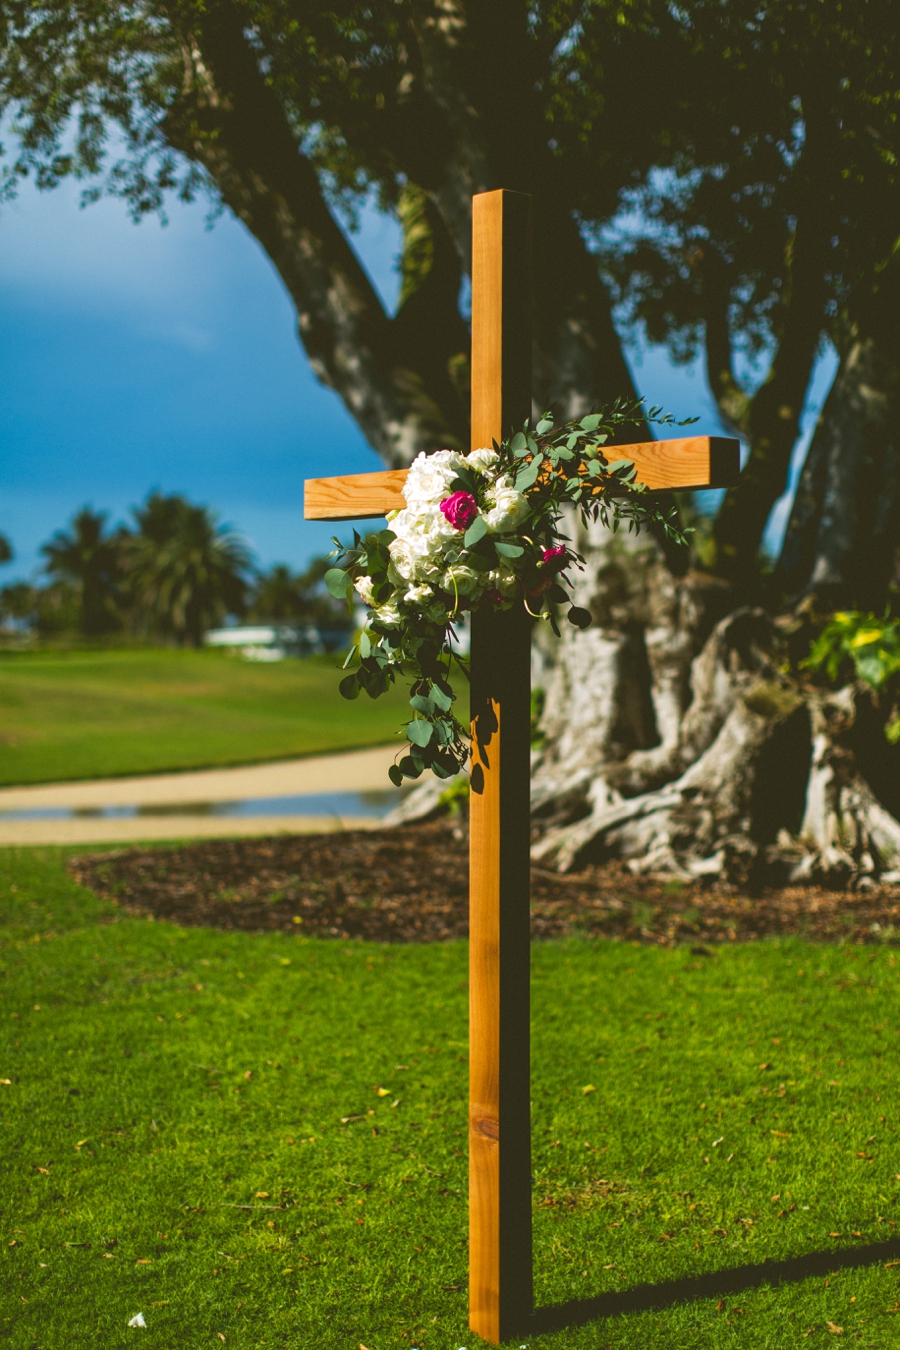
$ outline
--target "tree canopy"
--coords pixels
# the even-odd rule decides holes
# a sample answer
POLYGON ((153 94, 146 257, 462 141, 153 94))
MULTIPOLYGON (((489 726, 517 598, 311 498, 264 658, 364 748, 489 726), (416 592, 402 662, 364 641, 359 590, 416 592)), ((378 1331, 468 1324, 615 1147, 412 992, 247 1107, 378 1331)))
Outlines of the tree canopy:
POLYGON ((469 203, 472 192, 504 185, 534 194, 536 279, 535 400, 566 418, 633 389, 616 324, 666 343, 678 358, 701 354, 722 416, 751 441, 750 463, 716 520, 714 567, 736 583, 751 572, 771 507, 783 489, 815 358, 828 338, 844 359, 861 339, 889 343, 900 201, 898 173, 898 0, 689 0, 675 7, 658 0, 450 0, 340 0, 327 8, 294 0, 146 0, 124 7, 109 0, 5 0, 0 21, 0 107, 18 131, 5 182, 10 193, 23 173, 49 188, 70 174, 85 180, 88 198, 106 190, 124 198, 135 216, 164 209, 167 197, 203 193, 238 216, 270 255, 296 305, 301 337, 318 376, 337 391, 369 440, 389 464, 466 439, 468 332, 459 296, 469 264, 469 203), (403 225, 402 292, 397 314, 387 315, 342 226, 372 194, 403 225), (740 361, 760 354, 769 367, 758 391, 740 361))

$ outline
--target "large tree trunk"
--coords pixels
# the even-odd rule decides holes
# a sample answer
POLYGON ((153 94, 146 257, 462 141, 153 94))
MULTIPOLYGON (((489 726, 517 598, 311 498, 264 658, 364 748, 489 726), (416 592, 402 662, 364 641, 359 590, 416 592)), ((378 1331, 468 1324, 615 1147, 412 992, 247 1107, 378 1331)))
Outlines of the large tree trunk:
POLYGON ((699 587, 693 572, 677 582, 650 551, 636 551, 616 567, 617 544, 607 543, 602 564, 595 553, 579 602, 592 609, 597 627, 593 635, 566 635, 549 679, 545 723, 551 738, 534 774, 535 857, 564 869, 611 856, 626 857, 634 869, 681 876, 718 875, 742 882, 813 879, 831 884, 870 884, 881 876, 900 877, 900 749, 884 737, 886 709, 861 686, 827 692, 796 669, 814 630, 807 615, 837 607, 880 608, 900 575, 900 458, 896 429, 900 407, 900 366, 890 345, 857 336, 850 345, 816 431, 790 522, 777 575, 794 599, 776 622, 759 608, 731 611, 710 630, 711 621, 732 603, 733 589, 699 587), (595 698, 572 683, 588 671, 595 698))
MULTIPOLYGON (((540 646, 544 746, 535 759, 533 804, 537 855, 562 867, 613 854, 682 876, 716 871, 751 879, 776 866, 811 875, 863 877, 889 868, 896 824, 882 755, 847 748, 847 726, 782 669, 788 639, 756 605, 763 595, 756 558, 769 511, 783 489, 824 318, 832 232, 830 182, 836 124, 805 107, 807 134, 796 176, 803 189, 790 243, 790 283, 778 299, 773 366, 755 398, 741 392, 733 374, 728 263, 698 250, 710 384, 724 415, 749 435, 752 454, 739 486, 729 493, 715 528, 716 575, 689 568, 686 557, 648 538, 623 543, 593 528, 577 540, 589 562, 576 584, 577 601, 594 615, 594 628, 540 646)), ((407 72, 370 130, 377 153, 407 185, 399 206, 405 239, 401 305, 388 316, 327 203, 313 163, 301 152, 291 118, 262 65, 236 0, 211 0, 185 17, 176 0, 165 0, 185 65, 184 91, 164 126, 171 144, 208 170, 225 201, 267 250, 296 304, 302 341, 320 378, 336 390, 372 445, 390 465, 405 464, 420 451, 467 443, 468 334, 458 304, 461 277, 470 269, 470 195, 501 186, 533 193, 535 216, 535 405, 567 418, 634 390, 613 323, 611 299, 572 209, 570 185, 551 149, 539 89, 549 53, 530 33, 524 0, 408 4, 403 10, 407 72)), ((874 303, 884 322, 863 324, 848 349, 811 451, 786 539, 779 580, 796 595, 814 595, 817 603, 880 605, 897 570, 900 458, 895 433, 900 362, 884 285, 874 303)), ((441 787, 417 791, 403 815, 434 810, 441 787)))

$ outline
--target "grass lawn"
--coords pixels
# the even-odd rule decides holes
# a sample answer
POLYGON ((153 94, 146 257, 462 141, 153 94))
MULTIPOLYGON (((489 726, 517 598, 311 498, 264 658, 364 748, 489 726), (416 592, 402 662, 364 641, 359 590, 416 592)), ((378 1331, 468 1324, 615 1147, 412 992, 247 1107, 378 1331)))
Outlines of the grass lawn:
POLYGON ((261 664, 245 662, 220 651, 145 650, 3 653, 0 657, 0 784, 17 784, 155 772, 259 761, 388 742, 402 722, 406 695, 395 690, 376 702, 363 697, 350 704, 338 695, 340 659, 335 656, 261 664))
MULTIPOLYGON (((192 929, 123 917, 67 879, 60 849, 0 851, 0 915, 5 926, 0 984, 2 1179, 0 1339, 19 1350, 104 1346, 265 1348, 475 1350, 465 1320, 466 945, 394 946, 192 929), (125 1322, 140 1311, 148 1330, 131 1332, 125 1322)), ((571 939, 534 946, 534 1100, 536 1283, 539 1305, 819 1252, 862 1251, 897 1232, 900 966, 890 948, 817 946, 790 941, 720 948, 713 955, 571 939)), ((839 1335, 868 1347, 900 1347, 900 1244, 872 1266, 618 1315, 514 1342, 550 1350, 832 1346, 839 1335)))

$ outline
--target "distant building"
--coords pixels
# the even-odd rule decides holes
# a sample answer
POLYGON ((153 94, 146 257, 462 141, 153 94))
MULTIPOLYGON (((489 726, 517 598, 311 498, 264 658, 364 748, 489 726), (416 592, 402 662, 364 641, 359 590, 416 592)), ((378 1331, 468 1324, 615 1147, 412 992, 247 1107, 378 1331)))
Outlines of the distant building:
POLYGON ((237 648, 244 659, 266 662, 280 661, 286 658, 320 654, 338 644, 324 640, 337 635, 322 635, 314 625, 298 625, 278 624, 274 625, 239 625, 211 630, 205 637, 206 646, 237 648))

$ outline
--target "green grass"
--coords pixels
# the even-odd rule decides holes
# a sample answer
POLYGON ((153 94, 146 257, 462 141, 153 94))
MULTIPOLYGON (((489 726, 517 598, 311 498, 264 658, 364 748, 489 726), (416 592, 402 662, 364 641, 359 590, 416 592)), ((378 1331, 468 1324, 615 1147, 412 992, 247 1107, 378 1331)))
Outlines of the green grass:
MULTIPOLYGON (((0 1339, 17 1350, 91 1346, 215 1347, 265 1348, 475 1350, 465 1326, 465 1226, 466 944, 397 947, 186 929, 123 917, 66 878, 58 849, 0 853, 0 912, 5 923, 0 1001, 0 1127, 2 1131, 0 1339), (140 1310, 149 1329, 132 1333, 125 1322, 140 1310)), ((896 1233, 900 1094, 896 1071, 900 967, 889 948, 817 948, 795 940, 721 949, 713 955, 571 940, 534 948, 534 1098, 536 1285, 540 1305, 818 1251, 864 1248, 896 1233)), ((862 1346, 900 1347, 900 1266, 879 1265, 596 1321, 514 1343, 554 1350, 832 1346, 829 1321, 862 1346)))
POLYGON ((0 655, 0 784, 18 784, 142 773, 259 761, 389 742, 402 722, 406 695, 396 690, 376 702, 363 697, 350 704, 338 695, 339 658, 326 657, 264 665, 245 662, 219 651, 144 650, 6 653, 0 655))

